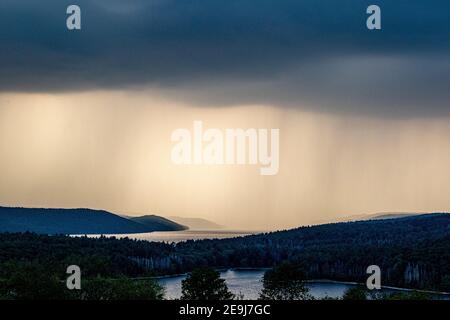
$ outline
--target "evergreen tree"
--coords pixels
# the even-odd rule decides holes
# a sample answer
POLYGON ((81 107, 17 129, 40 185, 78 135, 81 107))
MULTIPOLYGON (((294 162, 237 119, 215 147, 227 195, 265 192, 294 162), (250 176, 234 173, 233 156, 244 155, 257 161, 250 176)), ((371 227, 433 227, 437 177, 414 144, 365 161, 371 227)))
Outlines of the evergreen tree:
POLYGON ((219 272, 211 268, 199 268, 192 271, 182 283, 182 300, 230 300, 234 298, 234 295, 229 291, 224 279, 220 278, 219 272))
POLYGON ((304 283, 305 276, 302 267, 297 263, 285 261, 265 273, 263 279, 263 289, 260 295, 260 299, 265 300, 303 300, 313 298, 308 294, 308 290, 304 283))
POLYGON ((346 291, 345 291, 343 296, 343 300, 367 300, 367 293, 366 289, 362 286, 356 286, 348 288, 346 291))
POLYGON ((143 280, 134 280, 125 278, 115 279, 109 279, 98 278, 82 282, 82 288, 79 299, 86 300, 162 300, 164 296, 164 289, 153 280, 149 279, 143 280))

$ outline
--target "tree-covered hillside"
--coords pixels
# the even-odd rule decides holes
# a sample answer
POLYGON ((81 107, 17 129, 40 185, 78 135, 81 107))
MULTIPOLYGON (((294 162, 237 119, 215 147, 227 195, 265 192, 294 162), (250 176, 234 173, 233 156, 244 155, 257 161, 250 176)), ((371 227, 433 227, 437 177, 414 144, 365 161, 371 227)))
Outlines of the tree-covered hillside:
POLYGON ((146 226, 152 231, 176 231, 187 230, 188 228, 187 226, 183 225, 171 220, 159 216, 153 215, 144 215, 146 216, 130 217, 126 217, 133 221, 137 222, 146 226))
POLYGON ((185 229, 185 227, 164 218, 156 216, 146 216, 139 220, 134 221, 103 210, 81 209, 53 209, 0 207, 0 232, 33 232, 41 234, 113 234, 142 233, 156 231, 173 231, 185 229))
POLYGON ((396 219, 340 223, 306 227, 290 230, 231 239, 191 241, 177 244, 170 244, 124 239, 98 238, 72 238, 64 236, 47 236, 28 233, 0 234, 0 279, 8 277, 8 273, 15 265, 32 264, 43 266, 61 277, 65 276, 65 269, 68 265, 75 264, 80 266, 85 277, 94 277, 98 275, 105 277, 129 276, 133 277, 148 275, 182 273, 201 266, 221 267, 269 267, 284 260, 300 261, 304 265, 307 278, 323 278, 339 280, 364 281, 367 276, 365 272, 368 265, 376 264, 381 267, 383 284, 405 287, 444 290, 450 291, 450 214, 433 214, 396 219))
POLYGON ((182 252, 184 258, 183 265, 206 263, 210 265, 240 267, 258 267, 271 266, 283 260, 299 260, 303 262, 310 278, 323 278, 341 280, 363 281, 367 276, 365 271, 368 266, 374 264, 380 266, 382 271, 382 279, 384 283, 398 286, 420 288, 429 288, 450 290, 450 214, 432 214, 396 219, 352 222, 321 225, 234 239, 214 240, 182 243, 177 246, 177 251, 182 252))

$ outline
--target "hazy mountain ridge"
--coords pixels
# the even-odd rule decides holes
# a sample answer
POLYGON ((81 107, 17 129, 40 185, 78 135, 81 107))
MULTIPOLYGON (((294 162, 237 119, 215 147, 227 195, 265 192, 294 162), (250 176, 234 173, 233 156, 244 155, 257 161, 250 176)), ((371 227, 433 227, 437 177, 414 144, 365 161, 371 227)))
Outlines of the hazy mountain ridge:
POLYGON ((384 213, 376 213, 368 216, 366 220, 388 219, 393 219, 409 217, 417 216, 421 215, 432 214, 434 213, 419 213, 411 212, 413 213, 401 212, 386 212, 384 213))
MULTIPOLYGON (((393 219, 409 217, 430 214, 434 213, 418 212, 376 212, 378 213, 366 214, 352 215, 333 219, 329 222, 336 223, 341 222, 345 222, 375 220, 393 219)), ((327 223, 328 222, 323 222, 319 224, 327 223)))
POLYGON ((155 228, 156 225, 158 228, 153 231, 177 231, 188 230, 189 227, 178 223, 163 217, 155 215, 143 215, 145 216, 132 217, 128 217, 129 220, 137 222, 147 226, 150 228, 155 228))
POLYGON ((210 221, 202 218, 189 218, 174 216, 170 216, 169 218, 170 220, 185 226, 189 227, 190 228, 188 229, 201 231, 202 230, 216 230, 225 229, 225 227, 216 223, 210 221))
POLYGON ((33 232, 43 234, 113 234, 142 233, 156 231, 170 231, 179 230, 178 224, 174 223, 170 224, 168 219, 154 216, 150 221, 143 223, 131 220, 103 210, 81 209, 58 209, 36 208, 6 207, 0 207, 0 232, 33 232))

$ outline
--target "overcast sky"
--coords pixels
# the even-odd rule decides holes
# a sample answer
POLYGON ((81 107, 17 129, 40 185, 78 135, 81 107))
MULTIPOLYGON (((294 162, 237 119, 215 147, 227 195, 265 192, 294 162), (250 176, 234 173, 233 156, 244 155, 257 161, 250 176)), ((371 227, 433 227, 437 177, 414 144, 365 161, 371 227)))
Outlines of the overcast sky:
POLYGON ((69 32, 65 27, 66 7, 74 1, 48 0, 2 0, 0 4, 0 91, 76 91, 149 87, 173 91, 174 96, 200 104, 225 106, 254 103, 310 109, 328 112, 345 112, 407 117, 448 115, 450 95, 450 2, 445 0, 381 0, 375 1, 382 9, 382 31, 369 31, 366 27, 366 8, 374 1, 362 0, 285 0, 281 1, 267 0, 137 0, 123 1, 117 0, 75 1, 82 9, 82 31, 69 32))
POLYGON ((149 214, 206 218, 233 228, 246 229, 277 229, 330 220, 338 217, 385 211, 450 211, 450 2, 446 0, 272 0, 75 0, 0 0, 0 205, 44 207, 83 207, 103 209, 130 215, 149 214), (280 128, 280 169, 276 176, 259 176, 258 166, 176 166, 171 161, 171 133, 178 128, 191 129, 194 120, 202 120, 206 128, 280 128), (81 8, 82 30, 69 32, 66 27, 66 7, 77 3, 81 8), (366 7, 372 4, 381 6, 382 31, 369 31, 366 27, 366 7))

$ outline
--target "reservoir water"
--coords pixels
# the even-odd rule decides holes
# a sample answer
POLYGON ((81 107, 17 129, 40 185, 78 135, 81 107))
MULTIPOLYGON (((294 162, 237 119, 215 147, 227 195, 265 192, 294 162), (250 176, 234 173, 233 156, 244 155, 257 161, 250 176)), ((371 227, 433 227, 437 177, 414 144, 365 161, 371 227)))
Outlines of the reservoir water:
MULTIPOLYGON (((262 283, 261 281, 265 270, 228 270, 221 272, 221 278, 225 279, 228 287, 232 293, 242 295, 246 299, 254 300, 257 299, 262 288, 262 283)), ((329 282, 331 283, 308 283, 307 286, 314 297, 319 298, 323 298, 327 296, 337 298, 341 297, 347 288, 353 286, 348 284, 335 283, 329 282)), ((181 295, 181 282, 186 276, 181 276, 171 277, 159 279, 159 283, 165 287, 166 297, 168 299, 178 299, 181 295)))
MULTIPOLYGON (((110 237, 123 238, 127 238, 139 240, 143 240, 159 242, 178 242, 190 240, 215 239, 221 239, 239 237, 253 234, 256 232, 248 231, 218 230, 210 231, 206 231, 186 230, 184 231, 173 231, 155 232, 132 234, 110 234, 104 236, 110 237)), ((99 237, 102 235, 86 235, 89 237, 99 237)), ((83 236, 81 235, 72 235, 75 236, 83 236)))
MULTIPOLYGON (((258 299, 262 286, 262 280, 265 270, 240 270, 227 270, 221 272, 221 278, 225 280, 228 287, 233 293, 243 296, 244 299, 253 300, 258 299)), ((315 299, 322 299, 326 297, 337 299, 341 298, 347 289, 355 286, 357 284, 328 281, 312 281, 305 283, 310 293, 315 299)), ((158 281, 165 289, 166 299, 179 299, 181 296, 181 281, 185 279, 185 275, 157 279, 158 281)), ((435 298, 449 300, 450 296, 446 295, 436 295, 435 298)), ((403 290, 387 289, 381 289, 385 292, 390 292, 401 291, 403 290)))

